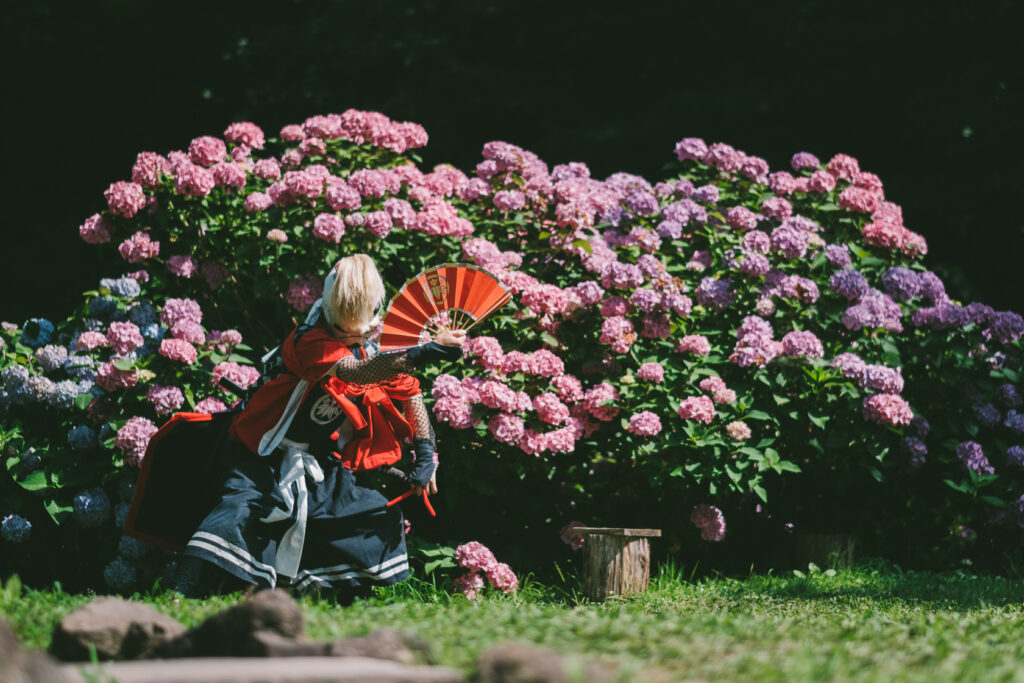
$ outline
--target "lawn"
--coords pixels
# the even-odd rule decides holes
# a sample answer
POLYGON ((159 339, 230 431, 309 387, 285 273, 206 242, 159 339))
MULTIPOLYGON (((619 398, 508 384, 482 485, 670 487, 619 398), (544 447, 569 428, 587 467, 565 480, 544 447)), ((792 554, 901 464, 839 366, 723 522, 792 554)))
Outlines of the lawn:
MULTIPOLYGON (((730 679, 757 680, 1024 680, 1024 664, 1020 636, 1024 621, 1024 584, 1016 579, 959 572, 943 574, 906 571, 881 562, 843 570, 788 572, 782 575, 752 575, 746 578, 708 577, 692 581, 684 572, 664 567, 644 595, 591 605, 572 592, 527 582, 516 596, 489 595, 473 602, 447 594, 424 582, 410 582, 343 609, 325 600, 302 599, 309 635, 314 638, 360 635, 383 625, 413 631, 432 643, 435 662, 471 672, 480 653, 494 643, 510 640, 530 641, 563 653, 604 661, 619 668, 625 680, 730 679)), ((50 591, 22 590, 10 580, 1 592, 0 613, 31 647, 46 648, 55 621, 91 597, 50 591)), ((238 594, 205 600, 178 600, 170 593, 135 596, 188 625, 241 599, 238 594)))

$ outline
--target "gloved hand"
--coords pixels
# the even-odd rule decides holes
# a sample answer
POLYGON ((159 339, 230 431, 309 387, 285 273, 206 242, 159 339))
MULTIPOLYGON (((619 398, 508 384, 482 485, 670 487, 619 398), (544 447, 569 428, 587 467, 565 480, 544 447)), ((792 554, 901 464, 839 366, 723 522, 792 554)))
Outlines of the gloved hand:
POLYGON ((407 353, 411 364, 416 368, 421 368, 433 362, 442 360, 453 361, 460 359, 463 353, 461 347, 440 345, 434 341, 411 348, 407 353))
POLYGON ((414 486, 422 488, 427 486, 431 479, 435 470, 434 454, 435 446, 433 441, 429 439, 414 439, 414 450, 416 455, 413 467, 409 475, 410 484, 414 486))

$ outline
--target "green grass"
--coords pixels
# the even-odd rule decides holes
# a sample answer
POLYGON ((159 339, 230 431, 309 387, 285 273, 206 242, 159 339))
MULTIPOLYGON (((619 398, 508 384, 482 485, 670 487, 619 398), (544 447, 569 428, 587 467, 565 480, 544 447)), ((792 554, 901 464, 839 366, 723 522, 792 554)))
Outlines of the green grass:
MULTIPOLYGON (((704 679, 925 681, 944 680, 1024 680, 1021 634, 1024 627, 1024 583, 1004 577, 912 572, 879 563, 846 570, 780 575, 753 575, 745 579, 715 577, 692 581, 680 571, 664 568, 644 595, 592 604, 564 591, 527 582, 516 596, 489 595, 472 603, 440 591, 428 583, 412 581, 381 592, 379 596, 344 609, 325 600, 302 599, 309 636, 320 639, 364 634, 383 625, 415 632, 432 643, 434 661, 470 672, 480 654, 492 644, 509 640, 529 641, 565 653, 616 666, 628 680, 704 679)), ((91 597, 67 595, 59 591, 23 591, 10 583, 1 593, 0 613, 30 646, 44 648, 55 621, 91 597)), ((189 626, 239 600, 239 594, 204 600, 176 600, 173 595, 156 593, 137 597, 189 626)))

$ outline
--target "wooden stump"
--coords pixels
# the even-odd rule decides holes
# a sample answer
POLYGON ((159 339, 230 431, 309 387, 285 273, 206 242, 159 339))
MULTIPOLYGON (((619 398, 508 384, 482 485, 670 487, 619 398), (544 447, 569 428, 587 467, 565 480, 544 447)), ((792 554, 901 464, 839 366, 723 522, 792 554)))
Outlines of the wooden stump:
POLYGON ((821 568, 848 567, 852 565, 854 559, 855 537, 851 534, 802 534, 797 537, 797 561, 802 569, 812 562, 821 568))
POLYGON ((628 595, 643 592, 648 585, 650 566, 650 546, 647 537, 661 537, 661 531, 657 529, 609 528, 596 527, 575 527, 573 531, 585 537, 584 548, 583 592, 591 600, 600 601, 611 595, 628 595))

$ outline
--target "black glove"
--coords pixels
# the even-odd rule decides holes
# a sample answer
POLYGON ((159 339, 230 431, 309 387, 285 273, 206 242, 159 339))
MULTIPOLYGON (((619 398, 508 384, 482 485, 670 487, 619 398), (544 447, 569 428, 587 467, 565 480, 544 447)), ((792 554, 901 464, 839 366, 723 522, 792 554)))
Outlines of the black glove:
POLYGON ((421 368, 433 362, 442 360, 453 361, 460 359, 463 354, 461 347, 455 346, 441 345, 435 342, 431 342, 411 348, 407 353, 411 364, 417 368, 421 368))
POLYGON ((416 456, 412 470, 409 474, 410 483, 414 486, 421 487, 425 487, 429 482, 435 470, 434 454, 435 444, 433 440, 427 439, 414 439, 414 449, 416 456))

